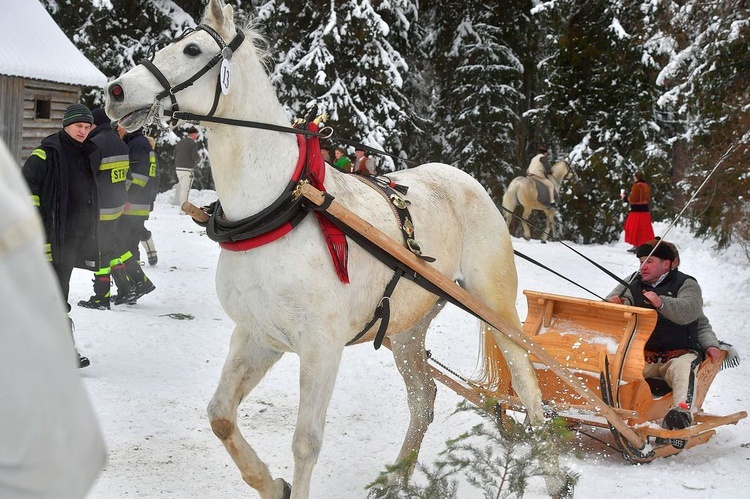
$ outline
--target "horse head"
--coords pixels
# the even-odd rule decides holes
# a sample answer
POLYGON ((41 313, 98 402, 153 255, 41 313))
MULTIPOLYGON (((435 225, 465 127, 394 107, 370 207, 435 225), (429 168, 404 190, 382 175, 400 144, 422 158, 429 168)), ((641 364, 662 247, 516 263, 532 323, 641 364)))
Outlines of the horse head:
POLYGON ((211 0, 200 25, 187 30, 170 44, 154 53, 150 59, 145 60, 112 82, 107 89, 106 110, 108 115, 119 122, 124 129, 131 131, 139 128, 155 118, 162 118, 178 111, 209 115, 213 114, 221 103, 221 96, 230 93, 230 62, 244 39, 244 33, 234 26, 234 13, 231 6, 223 4, 221 0, 211 0), (213 95, 214 99, 207 99, 206 95, 213 95))
POLYGON ((181 120, 202 124, 207 130, 211 145, 208 150, 213 179, 225 213, 229 220, 237 220, 252 215, 272 202, 287 184, 295 169, 299 153, 296 137, 292 135, 263 133, 253 129, 209 122, 206 118, 230 118, 258 121, 281 126, 289 126, 289 119, 280 103, 264 65, 265 53, 260 49, 262 38, 256 33, 239 29, 234 25, 234 10, 220 0, 210 0, 200 24, 188 30, 132 69, 110 83, 107 89, 106 113, 128 131, 135 130, 154 120, 168 121, 173 127, 181 120), (265 163, 276 165, 275 169, 261 168, 265 163), (254 151, 251 158, 247 151, 254 151))
POLYGON ((566 157, 554 164, 551 169, 552 175, 559 186, 564 180, 571 179, 576 184, 578 180, 578 175, 571 161, 566 157))

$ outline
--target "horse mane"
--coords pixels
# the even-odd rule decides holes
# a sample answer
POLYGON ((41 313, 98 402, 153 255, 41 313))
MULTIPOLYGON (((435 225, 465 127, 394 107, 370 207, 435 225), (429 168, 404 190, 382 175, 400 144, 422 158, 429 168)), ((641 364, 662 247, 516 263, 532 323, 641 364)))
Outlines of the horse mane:
MULTIPOLYGON (((245 36, 245 43, 249 43, 253 49, 257 58, 267 73, 270 73, 270 67, 273 61, 270 49, 270 44, 267 37, 262 32, 259 18, 250 19, 245 22, 244 26, 240 26, 234 22, 234 12, 231 6, 224 5, 231 13, 235 29, 243 31, 245 36)), ((208 20, 215 21, 215 13, 211 12, 212 3, 209 3, 206 8, 201 20, 201 23, 212 25, 213 22, 209 23, 208 20)), ((227 14, 225 9, 222 14, 227 14)), ((221 29, 222 27, 211 26, 221 29)))
POLYGON ((250 43, 260 63, 269 75, 274 61, 273 61, 269 39, 262 31, 259 18, 255 18, 247 21, 243 27, 237 27, 237 29, 242 29, 246 38, 246 43, 250 43))

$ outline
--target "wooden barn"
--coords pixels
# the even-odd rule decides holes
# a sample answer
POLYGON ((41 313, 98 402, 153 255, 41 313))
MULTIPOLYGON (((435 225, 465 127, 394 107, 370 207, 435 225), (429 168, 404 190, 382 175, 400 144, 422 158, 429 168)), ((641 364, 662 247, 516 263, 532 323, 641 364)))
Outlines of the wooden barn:
POLYGON ((39 144, 42 138, 60 129, 64 110, 69 104, 80 101, 81 89, 85 87, 105 87, 107 79, 75 46, 60 29, 38 0, 14 0, 3 4, 3 14, 0 18, 0 136, 20 165, 39 144))

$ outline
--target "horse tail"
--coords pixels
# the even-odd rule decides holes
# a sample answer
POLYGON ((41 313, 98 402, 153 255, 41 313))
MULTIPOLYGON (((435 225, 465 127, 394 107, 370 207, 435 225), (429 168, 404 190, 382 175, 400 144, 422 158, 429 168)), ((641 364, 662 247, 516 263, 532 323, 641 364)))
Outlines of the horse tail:
POLYGON ((515 210, 519 203, 517 196, 518 184, 514 179, 508 186, 503 196, 502 201, 503 212, 502 214, 505 219, 508 226, 510 226, 511 215, 515 210))
POLYGON ((481 359, 480 372, 480 377, 476 380, 490 394, 496 394, 509 393, 509 388, 511 384, 511 378, 509 368, 500 347, 495 339, 491 326, 484 321, 480 321, 479 327, 481 340, 479 354, 478 358, 481 359))

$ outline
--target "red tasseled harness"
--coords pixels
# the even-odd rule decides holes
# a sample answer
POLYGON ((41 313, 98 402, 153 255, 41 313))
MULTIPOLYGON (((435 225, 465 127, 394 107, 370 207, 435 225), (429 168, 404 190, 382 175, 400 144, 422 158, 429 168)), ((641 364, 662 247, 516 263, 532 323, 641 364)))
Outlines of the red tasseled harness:
MULTIPOLYGON (((295 186, 303 178, 307 178, 312 186, 319 190, 325 192, 324 182, 325 178, 325 163, 321 154, 319 141, 316 136, 306 137, 302 135, 297 135, 299 150, 299 159, 290 182, 290 186, 295 186)), ((348 268, 348 244, 345 234, 320 212, 314 212, 325 238, 338 277, 344 283, 349 283, 348 268)), ((287 221, 281 225, 261 234, 246 239, 218 242, 222 248, 231 251, 246 251, 277 240, 292 230, 303 217, 296 220, 287 221)), ((317 124, 309 123, 308 130, 317 132, 318 128, 317 124)))
MULTIPOLYGON (((324 193, 325 163, 321 155, 318 136, 307 137, 298 133, 299 158, 293 175, 281 196, 259 213, 238 221, 226 221, 223 211, 219 200, 205 210, 210 215, 206 222, 195 221, 205 227, 209 238, 218 242, 222 248, 231 251, 247 251, 281 238, 302 221, 309 212, 302 199, 294 193, 302 181, 307 181, 315 188, 324 193)), ((377 179, 373 177, 358 177, 366 184, 374 188, 384 196, 394 213, 406 245, 415 254, 426 261, 432 262, 434 258, 422 255, 419 245, 414 238, 414 227, 405 202, 398 193, 406 193, 407 187, 396 184, 388 179, 377 179)), ((391 259, 386 257, 354 231, 348 234, 364 248, 394 270, 394 275, 386 287, 383 297, 372 318, 349 343, 357 342, 378 320, 380 324, 374 342, 376 350, 381 344, 388 326, 390 315, 390 298, 400 278, 407 274, 391 259)), ((313 211, 321 228, 337 274, 341 282, 349 284, 348 267, 348 245, 346 233, 321 211, 313 211)), ((306 125, 309 131, 318 132, 318 125, 313 122, 306 125)))

